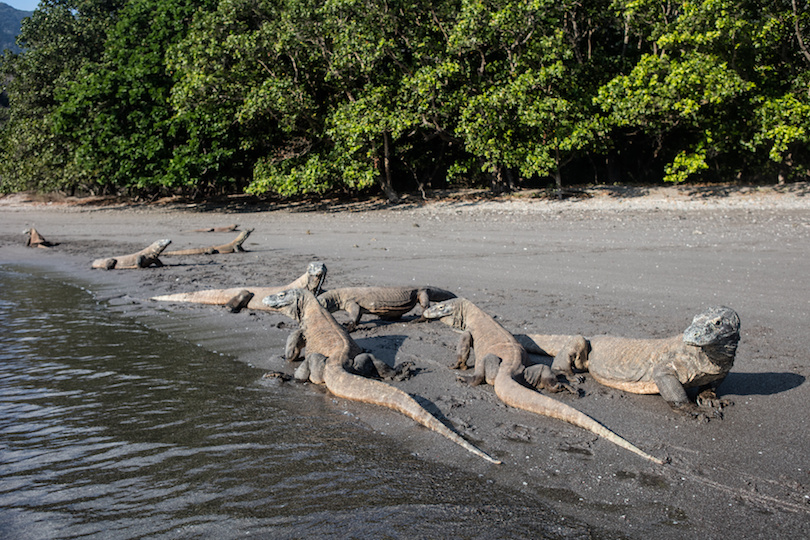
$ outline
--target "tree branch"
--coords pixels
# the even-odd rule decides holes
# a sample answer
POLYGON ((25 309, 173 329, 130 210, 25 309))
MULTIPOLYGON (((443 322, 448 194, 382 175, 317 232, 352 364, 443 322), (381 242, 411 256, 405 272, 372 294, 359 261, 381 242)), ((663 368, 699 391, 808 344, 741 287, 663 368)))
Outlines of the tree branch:
POLYGON ((805 46, 804 41, 802 37, 799 25, 799 20, 796 0, 792 0, 792 4, 794 24, 794 29, 797 40, 800 48, 807 62, 810 63, 810 53, 805 46))

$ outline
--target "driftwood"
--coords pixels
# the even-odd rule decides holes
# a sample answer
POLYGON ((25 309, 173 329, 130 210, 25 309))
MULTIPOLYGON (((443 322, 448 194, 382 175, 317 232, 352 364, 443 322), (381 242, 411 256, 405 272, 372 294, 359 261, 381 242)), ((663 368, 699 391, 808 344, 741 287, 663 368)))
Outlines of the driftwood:
POLYGON ((27 229, 22 233, 26 235, 26 246, 30 247, 41 248, 48 248, 59 245, 59 243, 49 242, 37 232, 35 228, 27 229))
POLYGON ((224 254, 228 253, 241 252, 245 251, 241 246, 244 241, 248 238, 253 229, 249 229, 242 231, 232 242, 223 245, 189 249, 170 251, 164 253, 165 256, 197 255, 224 254))
POLYGON ((126 269, 145 268, 151 266, 161 267, 163 264, 158 257, 171 242, 168 238, 157 241, 140 251, 133 254, 115 257, 96 259, 92 264, 92 268, 109 270, 114 269, 126 269))

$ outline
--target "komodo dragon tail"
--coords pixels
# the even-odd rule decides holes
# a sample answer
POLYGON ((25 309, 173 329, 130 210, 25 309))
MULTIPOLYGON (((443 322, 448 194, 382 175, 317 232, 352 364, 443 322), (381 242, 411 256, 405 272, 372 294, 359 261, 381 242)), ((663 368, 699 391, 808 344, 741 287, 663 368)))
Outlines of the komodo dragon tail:
POLYGON ((339 397, 351 400, 383 406, 397 411, 411 418, 422 425, 444 436, 474 454, 494 464, 498 464, 502 462, 491 457, 448 428, 426 410, 408 394, 397 388, 379 381, 358 376, 345 371, 341 366, 327 363, 324 375, 325 383, 330 392, 339 397))
POLYGON ((662 465, 665 461, 648 454, 613 432, 606 428, 589 416, 566 404, 546 396, 523 386, 513 379, 507 372, 503 371, 496 378, 494 389, 499 398, 507 405, 564 421, 587 430, 619 446, 655 463, 662 465))
POLYGON ((224 305, 246 287, 237 287, 239 288, 219 289, 213 289, 182 293, 178 293, 153 297, 150 299, 158 301, 183 302, 216 305, 224 305))

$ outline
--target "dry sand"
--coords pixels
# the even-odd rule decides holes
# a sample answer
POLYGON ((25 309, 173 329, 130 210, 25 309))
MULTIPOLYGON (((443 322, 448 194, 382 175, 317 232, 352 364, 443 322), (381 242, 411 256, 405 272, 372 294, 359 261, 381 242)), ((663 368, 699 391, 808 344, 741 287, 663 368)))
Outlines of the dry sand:
POLYGON ((649 453, 672 459, 669 465, 657 466, 575 427, 503 406, 489 387, 467 388, 457 383, 451 369, 457 335, 441 323, 382 322, 366 317, 354 336, 359 343, 391 364, 412 360, 421 371, 412 379, 396 384, 431 406, 467 438, 505 463, 492 466, 399 415, 315 393, 335 410, 380 432, 423 459, 462 468, 550 504, 561 513, 633 538, 810 538, 810 472, 808 323, 810 319, 810 184, 795 184, 782 188, 629 189, 607 188, 589 190, 591 197, 558 201, 527 197, 493 198, 471 194, 426 203, 413 199, 392 208, 381 202, 324 204, 315 209, 304 204, 255 206, 239 201, 217 206, 165 201, 161 204, 98 206, 61 201, 46 203, 24 196, 0 197, 0 264, 28 263, 63 273, 86 286, 111 308, 178 337, 265 369, 292 371, 279 356, 293 323, 278 314, 260 312, 227 313, 216 307, 151 302, 149 296, 204 288, 284 284, 301 274, 309 261, 323 261, 330 268, 326 286, 433 284, 472 299, 514 333, 607 333, 636 337, 662 337, 680 333, 703 307, 717 303, 733 307, 742 317, 742 338, 734 368, 720 388, 721 395, 734 401, 722 420, 701 423, 674 414, 659 396, 637 396, 606 388, 587 378, 581 396, 554 396, 587 413, 649 453), (163 258, 164 268, 117 271, 89 270, 92 259, 134 252, 159 238, 172 238, 171 250, 224 243, 236 233, 200 233, 191 230, 232 224, 255 229, 241 254, 163 258), (58 246, 49 250, 23 248, 22 229, 32 226, 58 246))

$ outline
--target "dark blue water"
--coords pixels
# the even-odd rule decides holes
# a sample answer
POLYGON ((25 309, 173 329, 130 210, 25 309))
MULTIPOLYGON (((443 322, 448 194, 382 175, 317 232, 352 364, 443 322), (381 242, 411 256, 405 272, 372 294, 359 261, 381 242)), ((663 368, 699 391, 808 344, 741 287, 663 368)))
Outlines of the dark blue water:
POLYGON ((392 441, 325 411, 316 392, 301 386, 262 383, 260 370, 135 324, 123 315, 109 312, 85 290, 30 269, 0 267, 0 539, 111 538, 235 538, 249 535, 261 538, 395 538, 460 537, 464 538, 587 537, 593 531, 557 516, 533 500, 459 470, 425 462, 395 449, 392 441))

